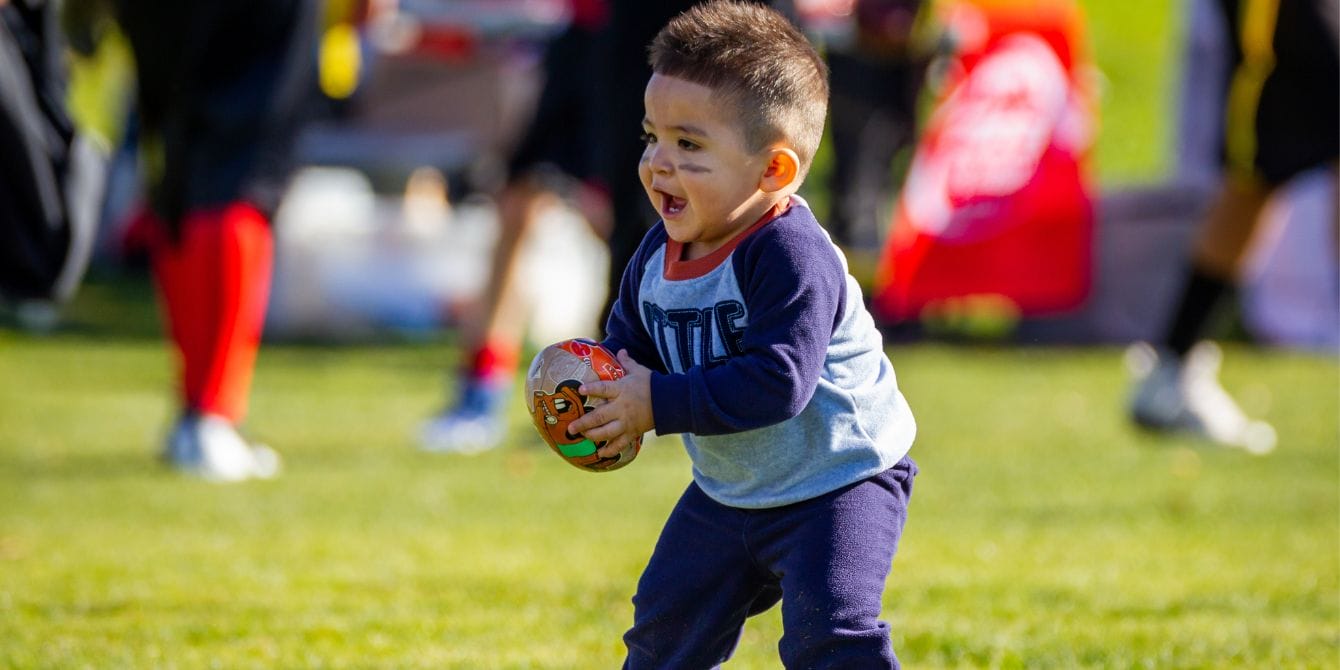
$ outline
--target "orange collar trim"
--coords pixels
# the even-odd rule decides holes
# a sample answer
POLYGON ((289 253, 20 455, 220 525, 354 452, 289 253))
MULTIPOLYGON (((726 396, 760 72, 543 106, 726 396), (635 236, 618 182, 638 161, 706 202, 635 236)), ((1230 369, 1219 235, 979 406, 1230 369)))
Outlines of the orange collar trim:
POLYGON ((693 260, 682 260, 687 247, 679 242, 667 237, 663 275, 665 279, 677 281, 697 278, 705 275, 724 261, 744 239, 784 213, 790 208, 791 202, 790 198, 772 207, 756 222, 738 234, 721 247, 707 255, 693 260))

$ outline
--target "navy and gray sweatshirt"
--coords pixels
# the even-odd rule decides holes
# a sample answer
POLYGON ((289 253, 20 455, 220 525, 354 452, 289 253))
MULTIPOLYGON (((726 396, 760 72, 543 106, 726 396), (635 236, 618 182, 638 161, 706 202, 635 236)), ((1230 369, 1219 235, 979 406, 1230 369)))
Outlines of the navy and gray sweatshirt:
POLYGON ((722 504, 743 508, 776 507, 815 497, 889 469, 910 450, 916 425, 855 279, 848 274, 844 258, 802 199, 792 195, 790 207, 774 218, 765 218, 704 258, 682 261, 683 246, 668 237, 662 221, 649 231, 624 273, 618 297, 607 324, 606 347, 627 350, 636 361, 652 369, 651 392, 656 434, 680 433, 693 465, 693 478, 708 495, 722 504))

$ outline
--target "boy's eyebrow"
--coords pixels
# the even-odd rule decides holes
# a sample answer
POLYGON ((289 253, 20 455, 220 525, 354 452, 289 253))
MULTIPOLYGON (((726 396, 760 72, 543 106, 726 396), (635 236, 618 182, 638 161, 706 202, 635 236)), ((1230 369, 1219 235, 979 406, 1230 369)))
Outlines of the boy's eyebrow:
POLYGON ((677 125, 670 128, 683 134, 703 137, 707 137, 708 133, 704 130, 695 126, 689 125, 677 125))
MULTIPOLYGON (((703 137, 710 137, 709 133, 705 130, 699 127, 692 125, 683 124, 670 126, 668 130, 676 131, 682 134, 703 137)), ((643 128, 655 126, 652 121, 645 116, 642 122, 643 128)))

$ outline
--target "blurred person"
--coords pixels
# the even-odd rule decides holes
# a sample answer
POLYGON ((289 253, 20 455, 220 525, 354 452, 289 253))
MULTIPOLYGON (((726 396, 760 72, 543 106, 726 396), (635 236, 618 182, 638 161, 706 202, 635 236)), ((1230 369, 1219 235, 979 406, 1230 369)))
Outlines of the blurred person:
POLYGON ((249 442, 237 430, 244 417, 268 298, 273 256, 272 218, 291 168, 291 145, 299 122, 316 93, 315 38, 319 18, 316 0, 206 0, 183 3, 111 1, 112 13, 134 56, 137 94, 135 108, 146 203, 130 226, 147 242, 150 266, 170 337, 178 354, 178 415, 161 454, 164 461, 178 470, 210 480, 227 481, 272 477, 279 471, 280 459, 271 448, 249 442))
POLYGON ((600 444, 601 457, 612 457, 648 431, 682 434, 694 476, 666 522, 635 591, 633 624, 625 634, 625 668, 714 668, 731 657, 747 619, 780 603, 785 632, 778 646, 783 666, 793 668, 897 668, 887 623, 880 620, 882 596, 905 523, 917 467, 908 456, 916 426, 871 317, 838 249, 798 193, 822 139, 828 102, 827 67, 802 33, 773 9, 725 0, 702 4, 672 20, 651 44, 653 74, 645 85, 644 153, 636 169, 648 200, 661 215, 628 265, 601 343, 616 354, 628 375, 616 380, 583 383, 577 393, 607 400, 571 423, 568 429, 600 444))
POLYGON ((849 254, 873 258, 879 251, 897 187, 894 163, 898 153, 910 146, 915 137, 918 99, 930 57, 918 43, 915 34, 925 2, 921 0, 856 0, 852 14, 855 31, 849 45, 828 48, 826 59, 831 71, 832 98, 830 111, 833 164, 829 179, 830 199, 829 230, 849 254))
POLYGON ((421 426, 420 444, 427 451, 471 453, 498 447, 505 434, 504 402, 515 376, 524 344, 528 309, 519 286, 519 257, 527 236, 548 210, 569 201, 603 239, 608 237, 609 218, 607 193, 599 163, 600 134, 598 107, 603 97, 597 46, 610 15, 607 0, 571 0, 569 26, 546 45, 542 67, 542 88, 530 121, 507 163, 507 180, 497 197, 499 234, 492 256, 490 272, 477 312, 464 320, 463 364, 457 374, 454 404, 421 426))
POLYGON ((1224 171, 1219 190, 1197 232, 1187 262, 1185 282, 1163 338, 1155 345, 1137 343, 1126 354, 1137 378, 1129 403, 1130 418, 1139 426, 1160 432, 1185 432, 1225 446, 1262 454, 1275 449, 1277 437, 1273 427, 1262 421, 1250 419, 1217 381, 1222 352, 1206 339, 1217 309, 1232 292, 1268 199, 1293 177, 1318 166, 1334 166, 1340 151, 1340 55, 1340 23, 1333 0, 1220 0, 1232 73, 1224 94, 1224 171))
POLYGON ((20 325, 38 331, 55 326, 60 305, 72 297, 81 279, 95 243, 97 201, 100 196, 104 158, 75 123, 66 107, 66 40, 60 27, 60 3, 46 0, 0 0, 0 298, 13 305, 20 325))
POLYGON ((528 311, 518 289, 518 257, 526 236, 549 208, 568 200, 608 242, 610 266, 603 322, 625 266, 645 231, 657 220, 648 204, 634 169, 643 148, 637 131, 642 119, 641 93, 650 72, 645 55, 648 42, 667 21, 700 0, 679 0, 649 3, 638 0, 571 0, 571 25, 545 49, 542 91, 528 127, 508 163, 508 180, 498 197, 500 231, 479 312, 466 319, 463 364, 456 375, 454 402, 419 428, 420 447, 432 452, 473 453, 499 447, 506 435, 505 403, 519 368, 528 311))

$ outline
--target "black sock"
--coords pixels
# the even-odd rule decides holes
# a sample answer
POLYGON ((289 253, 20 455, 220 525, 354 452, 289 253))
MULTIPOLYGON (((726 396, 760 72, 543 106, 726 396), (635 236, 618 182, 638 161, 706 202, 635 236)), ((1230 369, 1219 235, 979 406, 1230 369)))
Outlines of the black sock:
POLYGON ((1183 357, 1195 343, 1203 337, 1208 322, 1223 297, 1231 291, 1233 285, 1228 281, 1209 274, 1193 266, 1189 273, 1179 302, 1166 335, 1164 344, 1178 357, 1183 357))

